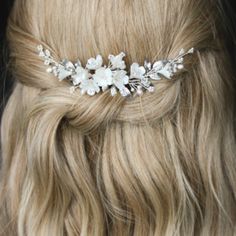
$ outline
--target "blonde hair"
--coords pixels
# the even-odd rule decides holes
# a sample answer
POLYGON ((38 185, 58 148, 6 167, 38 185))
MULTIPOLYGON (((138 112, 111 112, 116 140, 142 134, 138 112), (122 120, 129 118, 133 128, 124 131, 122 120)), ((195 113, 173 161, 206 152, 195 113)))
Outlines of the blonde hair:
POLYGON ((2 117, 1 132, 2 160, 0 206, 0 235, 42 235, 86 235, 133 235, 138 236, 155 235, 178 236, 201 235, 228 236, 236 234, 236 145, 234 129, 234 90, 228 55, 225 50, 221 32, 221 21, 216 5, 213 0, 75 0, 16 0, 8 25, 8 38, 10 45, 12 71, 16 80, 15 87, 2 117), (108 91, 90 98, 77 91, 73 95, 68 92, 69 82, 60 82, 54 77, 46 72, 46 67, 38 56, 36 48, 39 43, 51 50, 57 59, 66 58, 74 61, 79 57, 83 64, 90 58, 100 53, 103 57, 123 51, 127 52, 126 65, 135 61, 142 64, 145 59, 152 61, 156 59, 173 58, 181 48, 189 49, 193 47, 198 50, 186 64, 187 71, 170 81, 162 80, 155 84, 156 89, 153 94, 146 93, 141 97, 133 99, 125 99, 120 96, 111 97, 108 91))

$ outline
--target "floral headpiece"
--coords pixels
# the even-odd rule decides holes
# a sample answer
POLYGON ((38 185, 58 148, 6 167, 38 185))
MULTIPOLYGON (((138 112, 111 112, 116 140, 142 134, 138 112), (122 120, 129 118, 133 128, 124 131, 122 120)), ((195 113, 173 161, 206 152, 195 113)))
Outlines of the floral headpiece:
POLYGON ((132 94, 142 95, 144 91, 154 92, 154 86, 150 81, 156 81, 162 79, 160 78, 170 79, 179 71, 184 69, 183 61, 185 56, 194 52, 194 48, 192 48, 186 52, 183 48, 181 50, 176 58, 169 60, 158 60, 152 64, 146 61, 144 62, 144 66, 140 66, 137 62, 131 65, 129 75, 126 69, 126 65, 123 59, 126 53, 122 52, 117 56, 111 55, 108 56, 109 62, 107 66, 103 64, 103 60, 101 55, 97 55, 96 58, 89 58, 85 67, 83 67, 79 59, 75 64, 67 60, 63 60, 60 62, 56 62, 51 55, 50 51, 44 49, 42 45, 38 45, 39 54, 44 60, 44 64, 48 66, 47 72, 52 73, 61 81, 67 78, 72 84, 70 91, 73 93, 75 89, 80 88, 82 94, 86 93, 91 96, 92 96, 101 91, 110 90, 112 96, 114 96, 118 93, 125 97, 132 94))

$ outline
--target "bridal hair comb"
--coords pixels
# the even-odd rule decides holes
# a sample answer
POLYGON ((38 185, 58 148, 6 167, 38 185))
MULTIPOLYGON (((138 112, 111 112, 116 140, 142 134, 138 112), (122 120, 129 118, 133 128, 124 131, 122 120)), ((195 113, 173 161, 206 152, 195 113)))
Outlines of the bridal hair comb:
POLYGON ((43 58, 44 64, 48 66, 47 71, 48 73, 52 73, 61 81, 67 79, 71 82, 72 86, 69 88, 72 94, 78 87, 83 95, 86 93, 91 96, 102 91, 109 89, 112 96, 114 96, 118 93, 125 97, 132 94, 142 95, 144 91, 154 92, 154 86, 151 81, 157 81, 163 78, 166 79, 170 79, 178 72, 184 69, 184 57, 194 52, 194 47, 187 51, 181 49, 177 57, 170 60, 159 60, 153 63, 145 61, 143 66, 141 66, 137 63, 133 63, 130 68, 129 75, 124 61, 125 53, 123 52, 116 56, 112 55, 107 56, 109 60, 108 65, 103 65, 103 60, 101 55, 98 55, 94 58, 89 58, 86 65, 84 68, 79 60, 75 63, 65 59, 60 62, 55 61, 48 49, 44 49, 41 44, 37 48, 39 52, 39 56, 43 58))

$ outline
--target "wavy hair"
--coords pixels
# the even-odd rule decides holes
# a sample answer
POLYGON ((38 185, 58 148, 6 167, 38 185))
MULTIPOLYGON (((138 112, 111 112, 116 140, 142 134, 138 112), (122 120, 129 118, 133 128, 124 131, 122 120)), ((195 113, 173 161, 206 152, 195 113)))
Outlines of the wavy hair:
POLYGON ((225 49, 220 15, 215 2, 210 0, 51 0, 16 0, 8 24, 8 39, 10 47, 11 68, 15 79, 15 87, 3 114, 1 125, 1 154, 2 158, 0 202, 0 236, 47 236, 74 236, 132 235, 139 236, 182 236, 199 235, 230 236, 236 234, 236 147, 234 121, 235 92, 233 79, 228 56, 225 49), (121 51, 127 52, 126 63, 128 65, 135 61, 142 64, 145 59, 152 60, 175 57, 181 48, 189 49, 193 47, 198 50, 186 63, 187 71, 170 80, 159 81, 155 84, 156 90, 151 94, 146 93, 141 97, 126 99, 118 95, 112 98, 108 91, 89 98, 77 91, 73 94, 68 93, 69 82, 59 82, 53 75, 46 73, 46 68, 37 54, 36 48, 39 43, 51 50, 56 58, 80 59, 84 65, 87 59, 100 53, 104 58, 109 54, 117 54, 121 51))

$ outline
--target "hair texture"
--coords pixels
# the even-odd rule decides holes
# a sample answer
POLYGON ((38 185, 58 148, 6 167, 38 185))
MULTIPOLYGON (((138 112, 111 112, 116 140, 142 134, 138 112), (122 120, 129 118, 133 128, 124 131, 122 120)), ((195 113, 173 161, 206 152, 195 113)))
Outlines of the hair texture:
POLYGON ((220 15, 214 0, 34 0, 16 0, 8 24, 8 40, 10 44, 11 69, 15 79, 14 89, 3 114, 1 125, 2 166, 1 171, 0 215, 0 236, 45 236, 49 235, 62 236, 68 235, 97 236, 109 235, 124 236, 189 236, 194 235, 209 236, 236 235, 236 147, 234 121, 234 84, 228 57, 225 48, 220 15), (73 94, 69 93, 70 84, 65 81, 59 82, 53 75, 46 73, 46 67, 38 55, 36 47, 40 44, 49 49, 58 60, 64 58, 75 61, 79 57, 83 65, 89 57, 101 54, 105 59, 110 54, 118 54, 121 50, 127 53, 126 61, 127 67, 133 62, 143 63, 146 58, 152 62, 157 59, 174 58, 181 48, 188 49, 193 47, 198 50, 186 60, 185 67, 188 69, 171 80, 162 80, 155 83, 155 93, 146 93, 141 97, 129 99, 119 96, 111 97, 109 91, 90 97, 77 91, 73 94))

